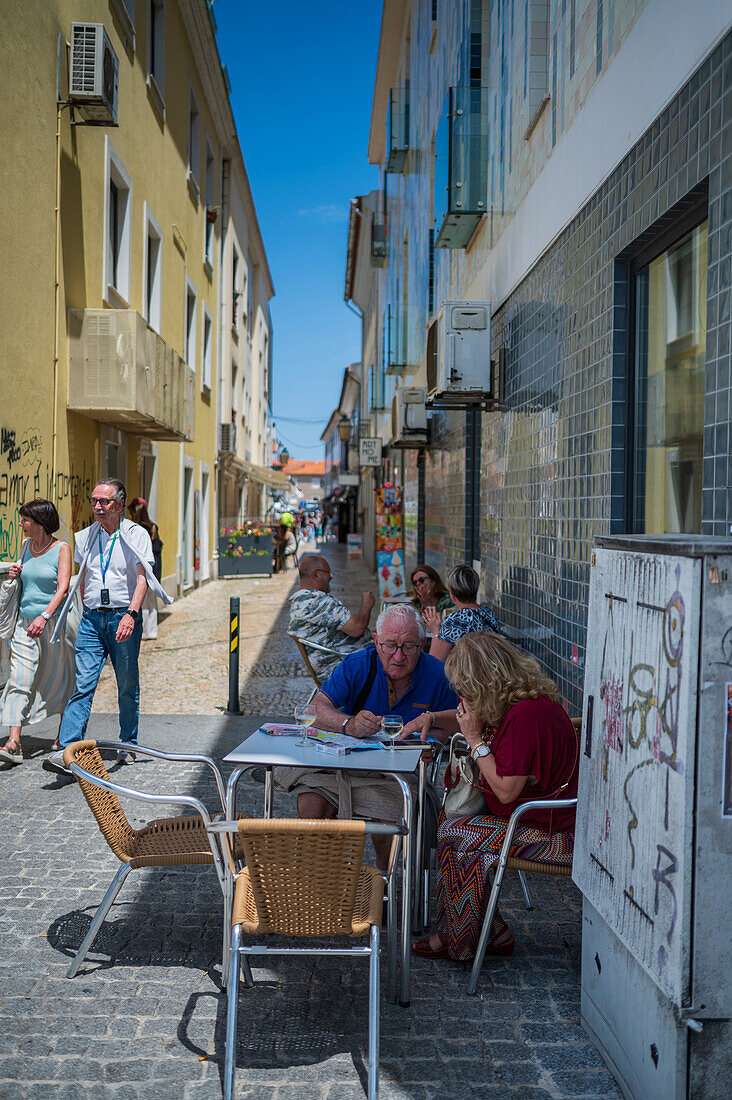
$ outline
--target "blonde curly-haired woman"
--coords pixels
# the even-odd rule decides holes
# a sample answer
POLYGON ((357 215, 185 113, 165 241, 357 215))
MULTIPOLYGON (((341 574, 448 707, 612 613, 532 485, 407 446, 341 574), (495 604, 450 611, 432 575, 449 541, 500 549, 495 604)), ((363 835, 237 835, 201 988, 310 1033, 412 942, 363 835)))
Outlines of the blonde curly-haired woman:
MULTIPOLYGON (((460 698, 455 719, 471 749, 486 802, 486 814, 448 819, 442 813, 438 826, 437 933, 412 944, 413 953, 426 958, 468 960, 474 957, 490 890, 489 869, 498 859, 509 816, 524 800, 577 797, 578 743, 573 723, 559 703, 557 685, 540 671, 535 661, 494 633, 471 633, 458 640, 445 661, 445 673, 460 698)), ((511 854, 522 858, 571 863, 574 837, 574 808, 554 811, 527 811, 516 828, 511 854)), ((496 910, 487 954, 512 955, 514 937, 496 910)))

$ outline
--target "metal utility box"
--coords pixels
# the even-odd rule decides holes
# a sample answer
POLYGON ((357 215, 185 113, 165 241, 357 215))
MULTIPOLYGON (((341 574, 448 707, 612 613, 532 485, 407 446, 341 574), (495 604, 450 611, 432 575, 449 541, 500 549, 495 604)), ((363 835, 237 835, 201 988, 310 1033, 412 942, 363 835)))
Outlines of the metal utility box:
POLYGON ((695 536, 630 536, 598 539, 592 554, 582 746, 573 877, 584 896, 582 964, 582 1023, 598 1044, 626 1096, 638 1100, 711 1100, 732 1095, 732 547, 731 541, 695 536))

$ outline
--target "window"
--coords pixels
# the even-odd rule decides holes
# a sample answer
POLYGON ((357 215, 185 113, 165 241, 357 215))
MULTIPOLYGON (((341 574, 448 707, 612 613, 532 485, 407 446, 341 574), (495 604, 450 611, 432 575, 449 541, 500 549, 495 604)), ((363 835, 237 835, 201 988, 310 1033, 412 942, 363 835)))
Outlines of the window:
POLYGON ((164 113, 165 75, 165 0, 149 0, 148 11, 148 74, 147 83, 160 110, 164 113))
POLYGON ((204 181, 205 186, 204 235, 204 265, 208 267, 210 275, 213 269, 214 228, 217 212, 215 208, 215 157, 209 141, 206 140, 206 163, 204 181))
POLYGON ((632 527, 638 533, 699 533, 701 529, 702 451, 703 446, 706 320, 707 224, 706 220, 649 262, 637 261, 630 274, 635 298, 634 355, 635 377, 633 398, 632 527))
POLYGON ((212 367, 212 320, 211 315, 205 303, 203 309, 202 363, 201 383, 202 391, 210 395, 211 389, 212 367))
POLYGON ((161 297, 162 275, 162 231, 160 226, 145 203, 145 228, 144 251, 143 284, 143 315, 148 322, 158 333, 161 329, 161 297))
POLYGON ((135 48, 135 0, 112 0, 112 5, 126 36, 126 45, 130 46, 133 51, 135 48))
POLYGON ((200 114, 197 100, 192 87, 189 90, 189 119, 188 142, 188 179, 195 193, 196 200, 198 199, 199 191, 200 153, 200 114))
POLYGON ((106 164, 105 169, 105 235, 103 273, 103 298, 114 307, 127 306, 130 298, 130 261, 132 180, 109 140, 105 135, 106 164))
POLYGON ((232 359, 231 372, 231 423, 235 425, 237 418, 237 407, 238 365, 235 359, 232 359))
POLYGON ((188 278, 187 282, 186 299, 185 342, 185 361, 196 371, 196 322, 197 292, 192 282, 188 278))
POLYGON ((232 329, 238 336, 239 326, 239 316, 241 305, 241 289, 239 283, 239 273, 241 264, 239 255, 235 246, 233 249, 232 270, 232 329))

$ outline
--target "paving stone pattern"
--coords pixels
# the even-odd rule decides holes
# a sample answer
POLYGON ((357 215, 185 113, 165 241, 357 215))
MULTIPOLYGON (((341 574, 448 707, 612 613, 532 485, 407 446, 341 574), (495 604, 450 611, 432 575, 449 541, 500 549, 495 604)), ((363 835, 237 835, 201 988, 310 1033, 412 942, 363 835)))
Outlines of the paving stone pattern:
MULTIPOLYGON (((77 978, 68 981, 64 974, 119 863, 104 842, 77 786, 40 770, 57 724, 51 721, 33 727, 26 743, 29 755, 22 767, 0 772, 3 873, 0 879, 0 910, 4 915, 0 945, 0 1100, 219 1100, 226 1010, 220 982, 221 898, 213 870, 209 867, 132 872, 77 978)), ((443 1098, 618 1098, 621 1094, 579 1025, 580 897, 571 882, 531 876, 536 909, 525 912, 516 881, 508 882, 502 907, 518 938, 515 957, 486 962, 477 998, 468 998, 466 965, 414 959, 411 1007, 405 1010, 381 1000, 381 1096, 388 1100, 443 1098)), ((285 718, 308 687, 285 636, 289 576, 214 583, 175 605, 161 625, 159 640, 144 645, 141 741, 167 750, 204 751, 219 760, 259 724, 262 715, 285 718), (242 704, 248 717, 228 717, 219 709, 226 698, 226 640, 229 594, 243 598, 242 704)), ((255 989, 242 990, 235 1094, 243 1100, 351 1100, 365 1095, 367 1042, 367 967, 363 961, 274 959, 270 967, 254 968, 255 989)), ((115 779, 149 790, 196 794, 215 810, 217 792, 206 768, 140 761, 131 768, 109 764, 115 779)), ((374 580, 333 545, 326 548, 336 570, 335 592, 355 608, 359 589, 374 580)), ((247 777, 240 784, 240 810, 261 814, 263 786, 247 777)), ((89 732, 100 739, 116 737, 116 716, 96 711, 89 732)), ((170 811, 129 801, 126 808, 134 825, 170 811)), ((293 800, 278 794, 276 812, 293 813, 293 800)), ((113 712, 113 696, 105 684, 97 701, 113 712)))

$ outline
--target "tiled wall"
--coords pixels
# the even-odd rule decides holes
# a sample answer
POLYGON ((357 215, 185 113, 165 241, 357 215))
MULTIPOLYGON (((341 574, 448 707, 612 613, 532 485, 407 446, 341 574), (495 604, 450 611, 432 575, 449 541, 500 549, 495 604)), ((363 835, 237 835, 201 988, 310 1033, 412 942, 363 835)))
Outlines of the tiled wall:
POLYGON ((573 713, 581 706, 591 538, 624 527, 625 373, 625 302, 618 264, 674 222, 708 190, 709 233, 703 507, 702 532, 711 535, 728 535, 732 521, 732 459, 730 455, 730 382, 732 223, 732 34, 714 52, 493 318, 493 348, 506 348, 506 411, 484 417, 482 500, 484 585, 495 602, 501 621, 526 642, 554 674, 573 713))

